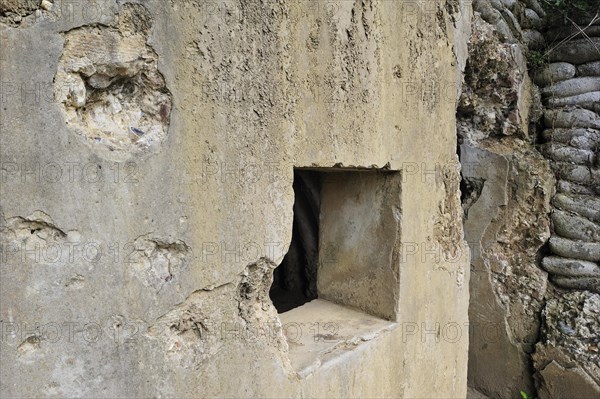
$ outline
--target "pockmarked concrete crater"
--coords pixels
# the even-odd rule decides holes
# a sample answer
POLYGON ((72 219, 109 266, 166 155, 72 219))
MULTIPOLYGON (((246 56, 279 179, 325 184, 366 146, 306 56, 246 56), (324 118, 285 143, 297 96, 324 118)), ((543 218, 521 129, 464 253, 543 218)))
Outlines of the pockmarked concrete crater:
POLYGON ((61 105, 66 124, 101 156, 109 160, 122 161, 145 152, 156 152, 160 144, 167 135, 172 107, 172 96, 157 65, 158 55, 147 43, 153 18, 141 4, 127 4, 120 10, 117 27, 97 25, 84 26, 64 33, 65 44, 54 81, 55 97, 61 105))

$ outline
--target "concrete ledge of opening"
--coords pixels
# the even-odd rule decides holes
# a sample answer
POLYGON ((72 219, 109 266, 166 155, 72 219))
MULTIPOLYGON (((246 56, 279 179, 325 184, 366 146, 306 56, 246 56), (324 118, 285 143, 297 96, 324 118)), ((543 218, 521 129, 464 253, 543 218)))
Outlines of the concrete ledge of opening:
POLYGON ((279 315, 288 344, 290 361, 300 378, 304 378, 310 375, 319 368, 341 358, 357 347, 376 338, 382 334, 392 330, 397 324, 368 314, 321 299, 316 299, 301 306, 279 315))

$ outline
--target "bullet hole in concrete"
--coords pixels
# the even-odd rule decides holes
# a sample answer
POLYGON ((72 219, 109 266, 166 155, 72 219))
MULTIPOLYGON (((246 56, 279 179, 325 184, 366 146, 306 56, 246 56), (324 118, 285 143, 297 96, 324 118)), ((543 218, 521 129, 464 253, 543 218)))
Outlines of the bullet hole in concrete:
POLYGON ((270 297, 279 313, 285 312, 317 298, 316 278, 317 270, 320 197, 320 173, 312 171, 306 171, 295 169, 293 186, 295 195, 292 239, 288 252, 279 266, 275 269, 273 282, 270 292, 270 297))
POLYGON ((182 241, 167 241, 147 236, 143 236, 136 239, 133 243, 134 250, 128 257, 128 262, 131 272, 147 287, 151 287, 159 291, 166 285, 179 278, 186 264, 186 260, 192 250, 182 241))
POLYGON ((110 160, 123 161, 136 154, 148 151, 155 152, 167 134, 172 106, 172 97, 164 78, 158 69, 158 54, 147 44, 153 20, 149 12, 141 4, 126 4, 120 10, 117 26, 90 25, 76 28, 64 34, 65 43, 63 53, 60 59, 54 85, 56 100, 63 105, 66 124, 100 155, 110 160))
POLYGON ((375 169, 334 167, 336 168, 295 168, 293 185, 295 196, 292 238, 288 252, 281 263, 274 271, 274 277, 270 292, 271 300, 279 313, 287 312, 315 299, 323 300, 350 307, 386 320, 394 320, 396 316, 399 292, 401 197, 401 174, 397 171, 375 169))

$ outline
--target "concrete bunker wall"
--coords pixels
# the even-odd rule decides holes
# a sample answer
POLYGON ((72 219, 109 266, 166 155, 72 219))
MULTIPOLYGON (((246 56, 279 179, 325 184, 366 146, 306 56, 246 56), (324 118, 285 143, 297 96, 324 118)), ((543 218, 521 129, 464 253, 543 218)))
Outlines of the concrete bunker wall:
MULTIPOLYGON (((172 111, 150 102, 149 126, 158 127, 155 146, 138 146, 139 126, 122 125, 102 140, 70 126, 65 103, 54 97, 55 79, 71 51, 68 40, 99 27, 118 42, 130 33, 121 24, 130 7, 120 1, 98 0, 92 13, 84 1, 61 13, 58 1, 43 3, 50 9, 24 17, 18 27, 0 21, 2 90, 0 149, 2 178, 0 212, 3 252, 0 285, 3 332, 0 379, 4 396, 107 397, 242 397, 271 396, 404 397, 465 396, 467 333, 452 341, 414 331, 454 322, 461 327, 467 322, 469 268, 460 225, 455 124, 455 100, 431 90, 428 82, 457 85, 460 61, 453 52, 467 18, 459 9, 435 3, 436 13, 407 12, 403 1, 340 1, 326 10, 320 2, 228 2, 210 13, 202 1, 139 1, 151 17, 151 27, 136 35, 135 57, 147 58, 147 71, 172 111), (292 176, 294 167, 330 168, 336 166, 411 171, 402 175, 401 218, 402 242, 417 247, 437 243, 441 249, 466 254, 453 260, 408 256, 397 261, 403 277, 399 283, 395 324, 385 321, 376 334, 357 334, 355 340, 343 341, 334 357, 321 358, 303 375, 292 363, 285 313, 278 315, 268 296, 274 270, 289 250, 292 234, 294 197, 292 176), (428 172, 437 165, 450 166, 456 173, 433 175, 428 172), (113 152, 109 147, 117 133, 126 145, 113 152), (60 257, 44 257, 44 247, 61 248, 60 257), (48 339, 49 326, 59 326, 60 339, 48 339), (42 256, 27 252, 37 242, 42 256)), ((342 323, 347 316, 321 321, 310 313, 302 337, 312 337, 309 322, 335 322, 359 332, 359 325, 342 323)), ((102 57, 132 55, 107 51, 102 57)), ((366 311, 385 313, 379 305, 366 311)), ((99 94, 112 95, 111 85, 99 94)))

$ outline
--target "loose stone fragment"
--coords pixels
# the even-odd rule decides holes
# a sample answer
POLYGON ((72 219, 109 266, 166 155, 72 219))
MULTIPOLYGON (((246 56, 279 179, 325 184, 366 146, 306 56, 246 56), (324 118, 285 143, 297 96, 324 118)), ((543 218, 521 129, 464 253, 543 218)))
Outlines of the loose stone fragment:
POLYGON ((40 7, 45 10, 47 11, 51 9, 53 5, 53 3, 47 0, 42 0, 40 7))

